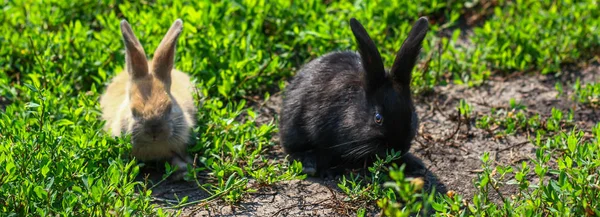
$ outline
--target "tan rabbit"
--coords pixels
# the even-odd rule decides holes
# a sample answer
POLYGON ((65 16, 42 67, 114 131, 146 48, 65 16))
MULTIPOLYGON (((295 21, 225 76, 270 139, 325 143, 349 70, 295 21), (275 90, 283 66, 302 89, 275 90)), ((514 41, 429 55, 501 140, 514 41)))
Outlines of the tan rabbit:
POLYGON ((125 20, 121 21, 121 30, 126 50, 126 68, 113 79, 100 99, 100 103, 104 120, 106 121, 105 130, 116 136, 129 133, 132 139, 132 155, 142 161, 170 160, 171 165, 177 166, 179 172, 171 178, 177 180, 182 178, 191 160, 187 154, 186 150, 195 121, 196 110, 192 95, 194 88, 189 76, 182 72, 174 69, 175 50, 177 40, 182 30, 182 21, 178 18, 172 25, 156 50, 152 60, 148 62, 144 49, 133 32, 129 23, 125 20))

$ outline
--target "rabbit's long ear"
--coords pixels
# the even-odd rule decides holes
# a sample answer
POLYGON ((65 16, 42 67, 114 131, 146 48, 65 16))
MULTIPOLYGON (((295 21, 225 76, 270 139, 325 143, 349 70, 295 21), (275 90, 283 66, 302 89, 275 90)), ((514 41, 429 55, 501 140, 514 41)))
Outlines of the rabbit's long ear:
POLYGON ((154 55, 153 60, 153 72, 154 76, 158 78, 170 86, 171 78, 171 72, 174 66, 175 52, 176 48, 177 40, 179 36, 182 31, 182 19, 177 19, 172 25, 166 34, 157 48, 154 55))
POLYGON ((402 85, 410 86, 412 75, 412 71, 416 62, 418 56, 420 52, 423 40, 429 28, 428 18, 422 17, 416 21, 396 56, 394 63, 390 72, 396 82, 402 85))
POLYGON ((134 34, 130 25, 126 20, 122 20, 120 24, 121 28, 122 35, 126 50, 126 69, 132 78, 139 78, 144 76, 148 74, 148 65, 145 52, 141 44, 138 39, 134 34))
POLYGON ((350 25, 355 38, 358 45, 360 55, 362 60, 362 64, 365 71, 365 76, 366 86, 368 90, 372 90, 382 84, 385 77, 385 71, 383 63, 379 52, 375 44, 370 37, 367 32, 361 24, 354 18, 350 18, 350 25))

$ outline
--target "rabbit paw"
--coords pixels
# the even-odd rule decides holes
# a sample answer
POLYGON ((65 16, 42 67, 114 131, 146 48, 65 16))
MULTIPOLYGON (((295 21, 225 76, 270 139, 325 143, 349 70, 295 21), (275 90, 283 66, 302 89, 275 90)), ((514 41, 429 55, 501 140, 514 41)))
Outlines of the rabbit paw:
POLYGON ((170 179, 172 181, 178 181, 183 180, 184 177, 187 172, 187 167, 188 163, 190 163, 188 159, 181 159, 180 157, 176 156, 171 160, 171 165, 172 165, 178 168, 177 169, 171 176, 170 179))
POLYGON ((338 167, 334 167, 336 168, 331 168, 324 170, 319 173, 319 177, 322 179, 326 179, 326 180, 330 179, 334 180, 339 178, 343 171, 344 170, 338 167))
POLYGON ((295 153, 290 156, 292 161, 295 160, 301 162, 303 168, 301 172, 310 176, 315 176, 317 173, 317 159, 313 151, 311 149, 310 151, 295 153))

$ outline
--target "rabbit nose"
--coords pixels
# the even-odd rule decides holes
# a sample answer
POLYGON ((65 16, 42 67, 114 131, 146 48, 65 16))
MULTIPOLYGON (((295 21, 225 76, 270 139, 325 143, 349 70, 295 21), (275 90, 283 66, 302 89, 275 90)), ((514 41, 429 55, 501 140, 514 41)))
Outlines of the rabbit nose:
POLYGON ((157 134, 159 133, 160 129, 160 124, 156 123, 150 126, 150 131, 152 135, 154 140, 156 140, 157 134))

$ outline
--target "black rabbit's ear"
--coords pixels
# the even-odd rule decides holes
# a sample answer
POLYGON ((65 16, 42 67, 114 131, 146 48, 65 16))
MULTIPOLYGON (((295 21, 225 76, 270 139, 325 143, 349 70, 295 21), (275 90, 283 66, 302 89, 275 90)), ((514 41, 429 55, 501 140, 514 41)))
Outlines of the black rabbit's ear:
POLYGON ((384 67, 380 54, 375 44, 370 37, 367 32, 364 28, 355 18, 350 18, 350 25, 355 38, 358 45, 360 55, 362 60, 362 64, 365 71, 365 75, 366 87, 369 89, 375 88, 380 85, 385 78, 385 74, 384 67))
POLYGON ((411 81, 412 71, 416 62, 416 61, 421 49, 422 42, 429 28, 428 18, 422 17, 417 20, 396 56, 394 63, 390 72, 396 82, 402 85, 410 86, 411 81))

